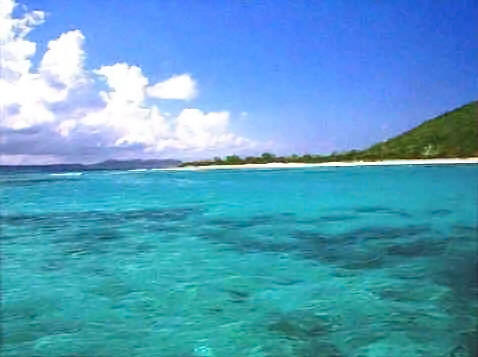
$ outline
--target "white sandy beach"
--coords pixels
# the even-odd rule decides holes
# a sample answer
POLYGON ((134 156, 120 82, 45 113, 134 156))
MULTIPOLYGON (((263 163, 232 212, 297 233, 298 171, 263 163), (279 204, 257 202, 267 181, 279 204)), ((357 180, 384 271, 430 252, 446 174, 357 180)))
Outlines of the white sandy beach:
POLYGON ((282 168, 287 169, 298 168, 321 167, 340 167, 363 166, 382 166, 405 165, 435 165, 458 164, 478 164, 478 158, 453 158, 445 159, 427 159, 405 160, 364 161, 348 162, 307 163, 283 163, 279 162, 262 164, 250 164, 228 165, 189 166, 168 168, 154 169, 152 170, 177 171, 215 170, 222 169, 277 169, 282 168))

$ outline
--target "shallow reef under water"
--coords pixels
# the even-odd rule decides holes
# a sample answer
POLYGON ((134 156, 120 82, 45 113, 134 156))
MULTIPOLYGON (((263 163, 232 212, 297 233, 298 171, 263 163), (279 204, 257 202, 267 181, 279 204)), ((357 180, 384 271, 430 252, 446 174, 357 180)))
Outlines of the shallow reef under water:
POLYGON ((478 308, 477 165, 450 166, 317 168, 284 170, 233 170, 226 172, 91 172, 72 178, 40 173, 0 174, 2 186, 1 237, 2 356, 151 356, 218 357, 222 356, 415 357, 472 357, 478 355, 478 308))

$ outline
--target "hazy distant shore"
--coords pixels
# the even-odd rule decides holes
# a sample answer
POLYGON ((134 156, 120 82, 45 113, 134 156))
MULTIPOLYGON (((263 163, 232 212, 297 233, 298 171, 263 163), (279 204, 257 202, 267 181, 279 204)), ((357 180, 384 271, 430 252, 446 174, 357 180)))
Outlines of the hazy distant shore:
POLYGON ((295 168, 322 167, 340 167, 363 166, 382 166, 405 165, 421 165, 454 164, 478 164, 478 158, 466 158, 462 159, 458 158, 451 158, 449 159, 426 159, 404 160, 365 161, 343 162, 310 163, 280 163, 280 162, 261 164, 249 164, 227 165, 217 165, 191 166, 164 168, 158 169, 156 170, 175 171, 213 170, 224 169, 277 169, 282 168, 286 169, 295 168))

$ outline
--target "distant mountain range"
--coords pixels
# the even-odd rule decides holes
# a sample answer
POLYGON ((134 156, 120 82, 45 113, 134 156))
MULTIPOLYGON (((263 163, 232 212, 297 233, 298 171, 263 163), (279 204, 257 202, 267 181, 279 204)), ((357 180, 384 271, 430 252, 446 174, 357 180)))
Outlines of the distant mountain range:
POLYGON ((102 162, 91 164, 62 164, 40 165, 0 165, 0 171, 16 171, 20 170, 25 171, 37 171, 60 172, 82 171, 103 170, 124 170, 145 169, 160 168, 175 167, 179 165, 181 161, 172 159, 158 160, 153 159, 151 160, 144 160, 137 159, 133 160, 107 160, 102 162))
POLYGON ((93 164, 72 164, 0 166, 0 171, 40 171, 57 172, 99 170, 125 170, 162 168, 192 165, 236 165, 248 163, 295 162, 315 163, 337 161, 371 161, 393 159, 459 158, 470 157, 478 157, 478 102, 475 101, 426 121, 420 125, 404 133, 383 142, 375 144, 364 150, 354 150, 326 155, 306 155, 276 156, 270 153, 265 153, 260 156, 242 158, 236 155, 228 156, 224 159, 218 158, 207 160, 183 163, 178 160, 169 159, 165 160, 109 160, 93 164))

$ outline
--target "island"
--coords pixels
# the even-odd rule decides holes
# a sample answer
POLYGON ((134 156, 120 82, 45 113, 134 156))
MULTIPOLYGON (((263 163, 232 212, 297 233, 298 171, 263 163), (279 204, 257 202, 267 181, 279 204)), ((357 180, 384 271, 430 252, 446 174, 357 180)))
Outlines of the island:
POLYGON ((224 158, 217 157, 211 160, 204 160, 180 163, 179 168, 209 167, 213 168, 228 167, 240 165, 247 167, 300 167, 319 164, 338 166, 369 164, 385 163, 390 164, 407 163, 411 164, 426 163, 478 163, 478 102, 474 101, 424 122, 415 128, 383 142, 377 143, 364 150, 353 150, 342 152, 335 152, 328 155, 315 155, 307 154, 303 155, 277 156, 271 153, 264 153, 260 156, 249 156, 243 158, 237 155, 231 155, 224 158))

